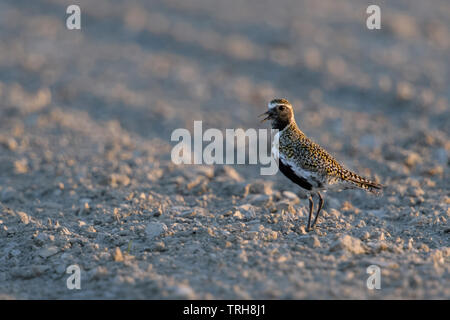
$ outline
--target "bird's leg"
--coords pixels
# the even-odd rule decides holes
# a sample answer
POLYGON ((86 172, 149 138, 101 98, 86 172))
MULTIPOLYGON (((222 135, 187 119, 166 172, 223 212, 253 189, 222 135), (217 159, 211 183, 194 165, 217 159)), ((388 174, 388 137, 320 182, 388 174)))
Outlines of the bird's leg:
POLYGON ((313 200, 311 194, 308 199, 309 201, 309 213, 307 229, 306 231, 310 232, 308 231, 312 230, 310 229, 312 213, 313 213, 313 209, 314 205, 313 200))
POLYGON ((317 192, 317 194, 319 197, 319 203, 317 213, 312 225, 313 230, 315 226, 317 221, 322 208, 324 203, 323 197, 321 196, 320 192, 317 192))

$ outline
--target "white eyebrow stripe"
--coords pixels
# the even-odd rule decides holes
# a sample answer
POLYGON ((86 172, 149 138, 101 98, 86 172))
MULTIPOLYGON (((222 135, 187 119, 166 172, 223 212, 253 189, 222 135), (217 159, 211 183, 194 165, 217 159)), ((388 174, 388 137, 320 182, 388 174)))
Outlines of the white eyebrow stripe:
POLYGON ((269 101, 268 108, 269 110, 276 107, 278 104, 279 103, 270 103, 269 101))

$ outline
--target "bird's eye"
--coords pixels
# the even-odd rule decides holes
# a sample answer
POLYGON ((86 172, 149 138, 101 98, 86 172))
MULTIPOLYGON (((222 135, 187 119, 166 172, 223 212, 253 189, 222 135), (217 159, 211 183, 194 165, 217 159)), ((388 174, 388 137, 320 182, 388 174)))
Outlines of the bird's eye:
POLYGON ((285 110, 287 108, 283 105, 282 105, 278 107, 278 110, 281 111, 285 110))

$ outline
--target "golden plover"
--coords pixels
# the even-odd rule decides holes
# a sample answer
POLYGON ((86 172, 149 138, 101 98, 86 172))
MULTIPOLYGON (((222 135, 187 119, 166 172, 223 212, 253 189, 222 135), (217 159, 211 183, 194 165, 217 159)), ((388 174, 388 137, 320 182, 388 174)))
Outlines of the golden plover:
POLYGON ((312 196, 316 193, 319 198, 319 204, 315 219, 312 224, 313 229, 315 226, 324 202, 323 198, 319 191, 334 190, 339 190, 355 188, 360 188, 376 194, 381 193, 382 185, 360 176, 355 173, 350 171, 337 162, 330 154, 317 144, 310 140, 298 127, 295 120, 292 105, 285 99, 273 99, 268 106, 268 111, 262 114, 266 116, 262 121, 271 120, 272 128, 279 130, 274 139, 272 147, 272 155, 278 163, 280 171, 289 179, 307 191, 309 203, 309 213, 307 231, 311 231, 311 221, 314 205, 312 196))

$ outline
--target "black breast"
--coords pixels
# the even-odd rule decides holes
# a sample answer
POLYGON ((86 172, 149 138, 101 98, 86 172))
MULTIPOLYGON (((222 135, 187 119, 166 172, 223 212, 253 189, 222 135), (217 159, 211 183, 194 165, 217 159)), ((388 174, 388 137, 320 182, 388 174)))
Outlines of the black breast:
POLYGON ((304 178, 297 175, 295 173, 290 166, 284 164, 280 158, 279 164, 279 168, 282 173, 293 182, 300 186, 301 187, 307 190, 312 190, 313 186, 312 185, 309 181, 304 178))

